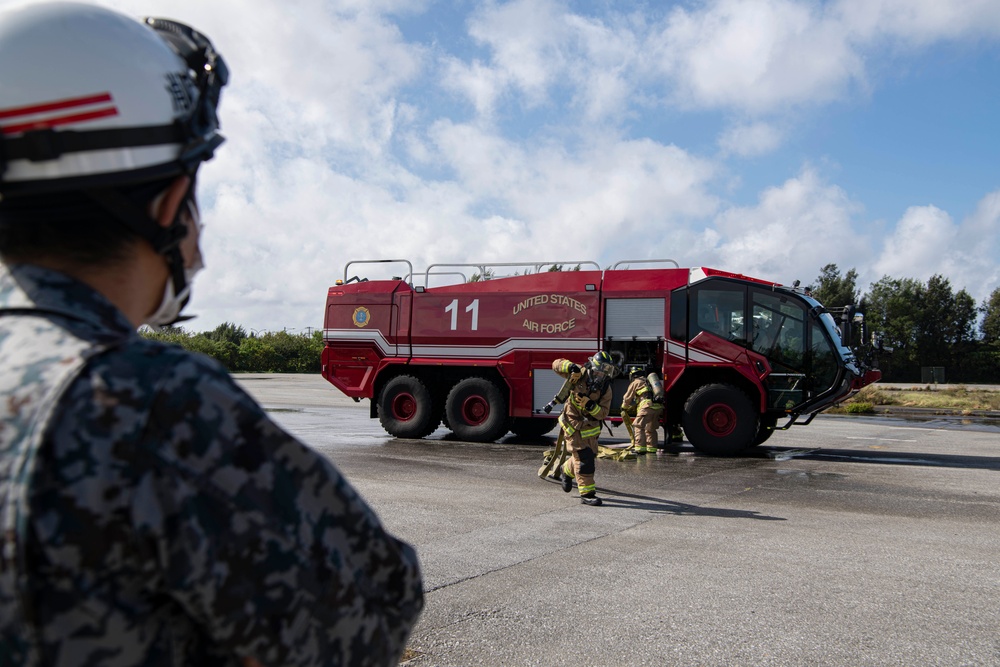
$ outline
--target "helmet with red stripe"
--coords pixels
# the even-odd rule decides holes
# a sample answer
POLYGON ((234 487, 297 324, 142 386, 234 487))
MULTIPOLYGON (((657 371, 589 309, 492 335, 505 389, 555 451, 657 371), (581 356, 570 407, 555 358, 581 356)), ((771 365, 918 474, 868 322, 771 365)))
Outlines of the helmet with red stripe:
POLYGON ((183 255, 179 243, 198 223, 185 224, 182 216, 195 211, 193 180, 200 164, 222 143, 217 112, 220 94, 229 77, 226 65, 209 40, 195 29, 172 20, 149 18, 140 21, 102 7, 70 2, 33 3, 0 12, 0 226, 21 238, 50 223, 68 225, 72 231, 87 234, 93 208, 145 240, 166 260, 171 276, 159 309, 146 322, 157 326, 177 322, 189 296, 191 279, 201 263, 183 255), (152 199, 186 175, 188 189, 169 226, 160 225, 149 216, 152 199))
POLYGON ((164 178, 173 174, 190 173, 222 143, 216 112, 220 91, 228 78, 228 69, 207 38, 189 26, 163 19, 136 20, 106 8, 78 3, 57 2, 33 4, 0 11, 0 179, 0 196, 126 185, 164 178))

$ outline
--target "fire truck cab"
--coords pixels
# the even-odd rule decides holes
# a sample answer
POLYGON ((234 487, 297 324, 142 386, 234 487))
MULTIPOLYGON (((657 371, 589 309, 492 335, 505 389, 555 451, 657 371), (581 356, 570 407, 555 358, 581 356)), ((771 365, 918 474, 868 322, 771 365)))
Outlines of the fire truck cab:
MULTIPOLYGON (((732 456, 763 442, 777 430, 808 424, 816 414, 880 378, 880 371, 865 367, 849 346, 851 319, 840 320, 803 290, 710 268, 681 268, 670 260, 654 260, 668 268, 632 268, 652 260, 621 262, 606 271, 593 262, 543 262, 527 264, 461 264, 446 268, 477 270, 473 281, 460 271, 441 271, 446 265, 434 265, 416 276, 407 260, 363 260, 347 263, 343 279, 328 289, 324 326, 323 376, 346 395, 371 400, 371 417, 379 419, 388 433, 401 438, 424 438, 443 424, 463 440, 486 442, 512 433, 530 438, 552 431, 558 411, 543 412, 564 381, 552 369, 553 359, 566 358, 581 364, 598 349, 608 351, 623 368, 633 363, 655 369, 663 376, 666 395, 663 426, 680 425, 691 444, 700 452, 732 456), (408 274, 378 281, 347 276, 352 265, 406 264, 408 274), (496 271, 525 266, 524 274, 497 278, 496 271), (445 276, 456 277, 451 284, 429 286, 445 276)), ((613 408, 617 411, 628 380, 622 375, 614 381, 613 408)))

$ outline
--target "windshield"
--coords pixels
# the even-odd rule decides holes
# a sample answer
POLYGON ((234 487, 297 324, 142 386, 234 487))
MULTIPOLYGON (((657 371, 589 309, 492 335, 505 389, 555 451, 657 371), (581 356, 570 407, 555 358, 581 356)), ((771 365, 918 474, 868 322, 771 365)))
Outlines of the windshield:
POLYGON ((836 322, 831 314, 827 312, 822 312, 819 317, 829 335, 836 345, 839 353, 849 370, 858 375, 860 375, 856 357, 853 351, 842 342, 842 333, 836 322))
POLYGON ((761 287, 733 281, 709 279, 691 288, 687 337, 689 341, 700 335, 709 334, 747 348, 767 359, 771 370, 763 380, 768 390, 768 403, 771 408, 791 411, 824 395, 842 385, 845 370, 860 376, 855 355, 843 342, 835 319, 815 299, 788 289, 761 287))

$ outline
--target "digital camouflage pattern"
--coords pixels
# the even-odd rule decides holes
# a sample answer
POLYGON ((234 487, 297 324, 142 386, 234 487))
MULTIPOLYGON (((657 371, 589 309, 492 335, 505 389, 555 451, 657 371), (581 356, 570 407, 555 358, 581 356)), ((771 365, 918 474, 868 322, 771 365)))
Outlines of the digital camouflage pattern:
POLYGON ((268 667, 292 665, 396 665, 424 602, 418 560, 411 547, 386 533, 375 514, 328 461, 284 432, 211 359, 141 338, 117 309, 92 289, 63 275, 33 266, 0 267, 0 650, 0 665, 238 665, 240 656, 252 656, 268 667))

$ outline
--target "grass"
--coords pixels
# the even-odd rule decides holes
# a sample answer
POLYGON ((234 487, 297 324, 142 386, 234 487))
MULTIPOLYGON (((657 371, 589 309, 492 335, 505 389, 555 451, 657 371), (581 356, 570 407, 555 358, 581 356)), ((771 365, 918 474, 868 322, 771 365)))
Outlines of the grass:
POLYGON ((969 388, 962 386, 957 386, 939 390, 931 385, 906 389, 884 388, 877 385, 869 385, 832 412, 862 413, 871 412, 878 406, 893 406, 944 410, 961 414, 977 411, 1000 411, 1000 392, 969 388))

